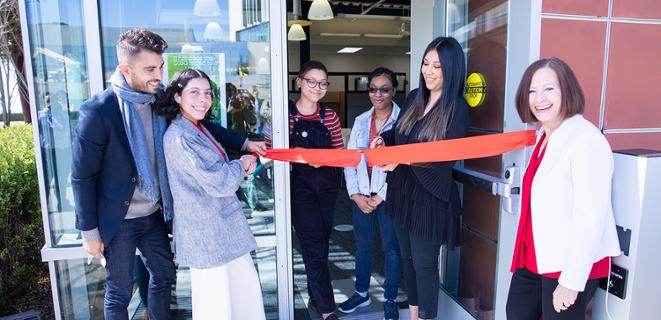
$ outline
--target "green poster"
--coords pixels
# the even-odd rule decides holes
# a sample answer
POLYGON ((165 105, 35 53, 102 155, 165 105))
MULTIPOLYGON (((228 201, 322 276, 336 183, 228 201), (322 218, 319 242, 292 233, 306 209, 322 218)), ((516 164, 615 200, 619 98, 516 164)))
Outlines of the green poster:
POLYGON ((168 83, 175 73, 188 68, 193 68, 198 69, 206 73, 212 80, 212 88, 214 92, 214 98, 212 104, 211 111, 213 120, 218 122, 227 127, 227 107, 225 103, 226 99, 225 84, 225 57, 223 53, 165 53, 165 70, 164 72, 165 76, 164 83, 168 83))

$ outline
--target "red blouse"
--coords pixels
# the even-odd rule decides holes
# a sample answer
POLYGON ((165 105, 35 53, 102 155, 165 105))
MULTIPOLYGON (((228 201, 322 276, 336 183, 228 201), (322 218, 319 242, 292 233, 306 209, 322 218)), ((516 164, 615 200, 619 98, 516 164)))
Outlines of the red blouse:
MULTIPOLYGON (((532 272, 547 278, 557 279, 560 278, 561 272, 556 272, 540 274, 538 271, 537 266, 534 240, 533 235, 531 208, 531 188, 534 177, 543 159, 546 150, 545 147, 540 151, 541 145, 545 138, 545 132, 537 144, 531 156, 530 162, 523 178, 523 184, 521 208, 521 214, 516 239, 513 259, 511 267, 511 273, 520 268, 525 268, 532 272)), ((588 280, 593 279, 608 277, 610 258, 606 257, 593 264, 588 280)))

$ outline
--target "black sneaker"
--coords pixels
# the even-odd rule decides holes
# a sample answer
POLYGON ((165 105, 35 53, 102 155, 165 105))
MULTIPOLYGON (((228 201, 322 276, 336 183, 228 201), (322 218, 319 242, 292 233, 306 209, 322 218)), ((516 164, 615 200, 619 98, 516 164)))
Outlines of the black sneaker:
POLYGON ((395 301, 393 300, 387 300, 384 304, 384 319, 387 320, 395 320, 399 319, 399 310, 397 305, 395 301))
POLYGON ((338 310, 344 313, 350 313, 354 312, 358 308, 367 306, 371 304, 371 300, 368 293, 367 297, 363 297, 357 293, 354 293, 348 300, 339 305, 338 310))

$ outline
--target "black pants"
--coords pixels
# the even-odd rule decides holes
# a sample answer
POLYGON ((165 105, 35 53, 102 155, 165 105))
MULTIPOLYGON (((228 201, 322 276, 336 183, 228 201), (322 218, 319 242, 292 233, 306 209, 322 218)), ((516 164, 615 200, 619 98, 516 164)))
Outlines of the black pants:
POLYGON ((538 320, 542 314, 545 320, 581 320, 585 318, 586 307, 593 296, 599 283, 599 279, 588 280, 585 288, 583 292, 579 292, 575 303, 566 310, 560 312, 556 312, 553 306, 553 294, 558 284, 558 280, 543 277, 524 268, 518 268, 512 276, 506 307, 507 320, 538 320))
POLYGON ((434 319, 437 315, 439 288, 439 275, 438 262, 440 250, 440 245, 411 234, 407 229, 400 225, 395 224, 395 229, 401 252, 402 266, 408 299, 408 304, 419 308, 419 318, 428 319, 434 319))
POLYGON ((331 232, 333 228, 333 218, 338 189, 334 182, 338 176, 331 176, 326 171, 308 170, 303 174, 292 172, 291 178, 292 182, 291 204, 292 222, 300 244, 307 277, 308 293, 315 302, 319 313, 330 313, 336 309, 328 265, 329 243, 331 232))

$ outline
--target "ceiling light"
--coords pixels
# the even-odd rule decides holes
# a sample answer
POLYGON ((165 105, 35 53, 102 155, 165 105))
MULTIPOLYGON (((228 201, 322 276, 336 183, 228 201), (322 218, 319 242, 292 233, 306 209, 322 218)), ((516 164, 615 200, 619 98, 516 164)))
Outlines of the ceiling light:
POLYGON ((262 58, 259 58, 256 68, 256 73, 259 74, 269 74, 270 72, 269 61, 264 57, 260 57, 262 58))
POLYGON ((333 37, 360 37, 361 35, 362 34, 354 33, 337 33, 323 32, 319 34, 320 36, 333 37))
POLYGON ((220 15, 220 8, 216 0, 196 0, 194 5, 193 14, 197 16, 206 17, 215 17, 220 15))
POLYGON ((300 24, 293 24, 288 32, 288 36, 287 37, 289 41, 303 41, 307 39, 305 32, 300 24))
POLYGON ((369 38, 384 38, 399 39, 403 38, 403 35, 399 34, 376 34, 366 33, 362 36, 369 38))
POLYGON ((204 40, 207 41, 220 41, 222 38, 222 31, 221 27, 218 22, 212 21, 206 25, 203 35, 204 40))
POLYGON ((410 21, 410 17, 408 16, 393 16, 373 15, 367 14, 363 15, 359 14, 350 14, 338 13, 337 17, 340 18, 349 19, 353 20, 356 19, 379 20, 393 20, 410 21))
POLYGON ((329 20, 334 18, 332 9, 328 0, 314 0, 309 9, 308 14, 308 20, 329 20))
POLYGON ((181 49, 181 53, 185 53, 190 54, 197 52, 203 52, 203 50, 202 46, 188 44, 184 44, 181 49))
POLYGON ((363 49, 364 48, 356 47, 346 47, 338 51, 336 52, 338 53, 354 53, 363 49))

